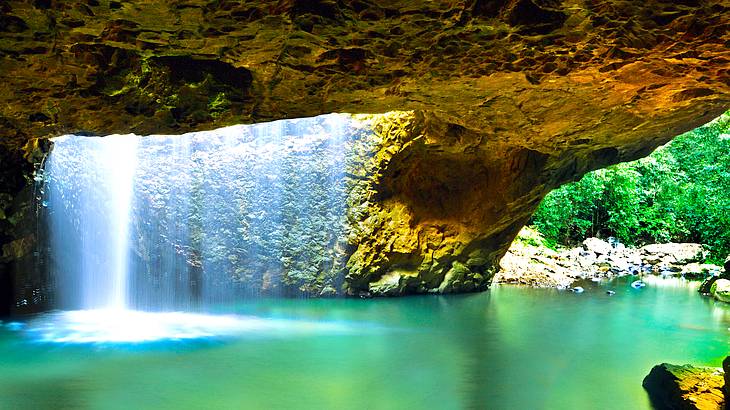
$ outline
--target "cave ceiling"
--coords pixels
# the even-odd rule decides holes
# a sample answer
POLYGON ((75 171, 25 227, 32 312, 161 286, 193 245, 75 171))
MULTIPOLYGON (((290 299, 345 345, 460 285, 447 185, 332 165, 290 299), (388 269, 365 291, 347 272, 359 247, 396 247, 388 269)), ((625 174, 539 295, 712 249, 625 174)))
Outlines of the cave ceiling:
POLYGON ((17 149, 33 138, 50 137, 69 132, 109 133, 179 133, 228 125, 340 112, 373 113, 395 110, 421 110, 449 124, 482 133, 485 143, 527 147, 553 156, 605 151, 609 162, 638 157, 674 136, 715 117, 730 107, 730 3, 722 0, 646 1, 537 0, 399 1, 388 0, 166 1, 80 1, 32 0, 0 3, 0 134, 3 146, 17 149))

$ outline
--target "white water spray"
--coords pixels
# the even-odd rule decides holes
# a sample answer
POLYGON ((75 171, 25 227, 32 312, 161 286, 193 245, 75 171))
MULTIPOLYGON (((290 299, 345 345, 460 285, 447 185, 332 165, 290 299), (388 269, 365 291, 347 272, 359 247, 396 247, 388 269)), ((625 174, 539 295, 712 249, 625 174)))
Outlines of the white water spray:
POLYGON ((51 241, 54 275, 59 283, 61 303, 65 306, 84 309, 125 309, 128 305, 128 286, 129 270, 128 257, 130 246, 129 223, 134 187, 134 180, 137 161, 137 137, 132 135, 115 135, 103 138, 89 138, 66 136, 54 139, 54 154, 50 156, 46 169, 53 179, 48 199, 51 215, 51 241))
MULTIPOLYGON (((54 139, 54 147, 45 165, 46 185, 44 203, 48 208, 49 236, 48 248, 52 276, 56 281, 56 307, 72 311, 49 317, 56 330, 70 326, 73 334, 57 338, 61 341, 74 339, 77 330, 84 329, 83 340, 96 340, 94 334, 101 331, 100 338, 131 341, 199 334, 196 330, 203 316, 178 313, 202 310, 234 302, 238 295, 254 295, 263 290, 272 293, 322 275, 334 275, 341 270, 345 221, 346 185, 344 180, 347 151, 358 137, 352 135, 348 116, 330 115, 312 118, 233 127, 176 136, 117 135, 100 138, 65 136, 54 139), (120 334, 109 335, 109 326, 120 334)), ((210 323, 223 332, 225 326, 211 317, 210 323)))

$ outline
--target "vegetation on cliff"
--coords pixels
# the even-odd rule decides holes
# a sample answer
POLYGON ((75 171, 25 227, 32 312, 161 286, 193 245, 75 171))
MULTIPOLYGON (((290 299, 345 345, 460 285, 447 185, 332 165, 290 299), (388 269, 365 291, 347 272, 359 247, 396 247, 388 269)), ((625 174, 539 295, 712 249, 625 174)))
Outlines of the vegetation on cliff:
POLYGON ((633 245, 660 242, 699 242, 707 245, 711 253, 710 258, 716 261, 722 260, 730 251, 730 110, 715 121, 679 136, 669 144, 658 149, 648 157, 637 161, 621 164, 587 174, 578 182, 566 185, 550 193, 543 201, 531 221, 551 244, 565 244, 582 240, 589 236, 614 236, 624 243, 633 245))

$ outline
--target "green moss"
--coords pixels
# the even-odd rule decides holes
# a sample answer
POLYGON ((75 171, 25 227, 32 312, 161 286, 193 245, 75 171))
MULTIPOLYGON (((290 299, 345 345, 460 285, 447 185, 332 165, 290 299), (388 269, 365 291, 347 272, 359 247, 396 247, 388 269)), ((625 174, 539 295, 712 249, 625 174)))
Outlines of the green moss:
POLYGON ((224 92, 219 92, 211 99, 208 105, 208 110, 215 119, 217 117, 230 108, 231 104, 224 92))

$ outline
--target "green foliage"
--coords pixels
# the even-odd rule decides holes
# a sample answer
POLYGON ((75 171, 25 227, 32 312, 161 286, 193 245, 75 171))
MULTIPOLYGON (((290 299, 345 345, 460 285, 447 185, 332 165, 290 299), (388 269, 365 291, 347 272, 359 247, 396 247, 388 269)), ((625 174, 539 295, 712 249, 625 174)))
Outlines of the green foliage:
POLYGON ((722 260, 730 251, 730 110, 715 121, 678 137, 646 158, 589 173, 578 182, 566 185, 550 193, 544 200, 533 217, 532 222, 545 237, 548 243, 569 244, 589 236, 613 236, 625 243, 633 245, 674 241, 704 243, 710 248, 712 261, 722 260))

